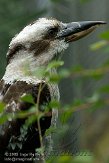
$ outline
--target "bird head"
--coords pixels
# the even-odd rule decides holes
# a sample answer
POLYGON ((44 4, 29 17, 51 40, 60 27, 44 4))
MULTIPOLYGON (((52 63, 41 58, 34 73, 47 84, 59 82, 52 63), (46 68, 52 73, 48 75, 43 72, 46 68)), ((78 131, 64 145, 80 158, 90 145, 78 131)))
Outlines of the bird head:
POLYGON ((77 40, 87 35, 91 32, 98 26, 106 23, 103 21, 86 21, 80 22, 62 23, 62 22, 55 19, 49 18, 51 19, 43 18, 38 19, 38 20, 27 26, 16 36, 11 41, 9 50, 7 54, 7 59, 9 64, 14 58, 19 58, 19 57, 23 59, 28 57, 28 59, 32 58, 37 64, 38 65, 45 65, 54 58, 57 54, 64 50, 68 47, 69 43, 77 40))
MULTIPOLYGON (((87 35, 95 29, 96 27, 106 23, 103 21, 88 21, 80 22, 62 23, 62 22, 52 18, 41 18, 27 26, 18 34, 11 41, 7 55, 7 65, 5 74, 3 78, 7 84, 8 83, 9 83, 19 79, 20 80, 24 80, 30 82, 31 82, 31 78, 34 78, 32 74, 35 71, 42 67, 46 66, 49 62, 55 59, 59 56, 60 56, 60 52, 66 49, 69 45, 69 43, 77 40, 87 35)), ((35 80, 36 82, 36 77, 35 80)))

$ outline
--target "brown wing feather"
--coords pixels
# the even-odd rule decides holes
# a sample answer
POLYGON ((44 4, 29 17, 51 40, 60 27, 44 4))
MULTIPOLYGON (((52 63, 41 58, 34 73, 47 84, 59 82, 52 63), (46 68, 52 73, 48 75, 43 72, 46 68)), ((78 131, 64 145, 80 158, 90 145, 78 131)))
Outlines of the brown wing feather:
MULTIPOLYGON (((3 97, 2 100, 6 105, 6 112, 10 112, 14 113, 19 110, 25 110, 30 108, 32 104, 24 102, 21 102, 20 97, 24 94, 30 94, 33 96, 35 103, 37 100, 37 98, 40 84, 35 85, 31 84, 27 84, 26 82, 22 81, 15 81, 13 84, 9 85, 4 85, 4 81, 2 81, 2 82, 0 85, 1 96, 3 97)), ((17 120, 8 121, 2 125, 0 127, 0 147, 1 155, 3 155, 6 150, 12 152, 12 149, 9 144, 11 143, 9 142, 16 144, 18 141, 19 143, 20 132, 21 126, 24 124, 25 120, 26 119, 15 119, 17 120)), ((37 129, 37 123, 35 123, 30 127, 32 128, 28 128, 26 138, 22 143, 22 149, 20 149, 17 147, 15 147, 14 151, 30 152, 34 152, 36 148, 40 147, 39 137, 37 129)), ((40 85, 44 86, 41 92, 40 99, 39 104, 40 102, 40 106, 46 104, 44 103, 48 103, 51 99, 50 93, 47 85, 43 83, 40 85)), ((50 127, 51 123, 51 113, 50 115, 46 117, 46 116, 41 119, 40 123, 42 131, 42 135, 44 135, 45 131, 50 127)))

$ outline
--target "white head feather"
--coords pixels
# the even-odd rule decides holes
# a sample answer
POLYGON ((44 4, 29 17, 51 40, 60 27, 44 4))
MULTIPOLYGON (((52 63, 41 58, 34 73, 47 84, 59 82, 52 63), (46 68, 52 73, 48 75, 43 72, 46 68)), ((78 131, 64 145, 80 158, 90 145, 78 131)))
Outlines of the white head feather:
MULTIPOLYGON (((23 50, 16 52, 16 54, 9 64, 8 65, 6 69, 6 72, 3 78, 7 83, 11 82, 16 79, 19 80, 24 80, 28 78, 31 82, 30 77, 25 77, 22 71, 22 67, 28 62, 28 63, 30 67, 31 71, 35 68, 42 66, 46 64, 50 61, 51 61, 54 56, 56 53, 60 53, 61 51, 66 49, 68 47, 68 43, 64 42, 66 41, 64 40, 55 39, 50 41, 50 45, 48 50, 46 51, 48 52, 43 52, 39 55, 35 57, 34 58, 34 53, 30 52, 27 51, 29 50, 23 50)), ((28 49, 31 45, 31 43, 42 39, 46 33, 48 29, 49 28, 58 25, 61 27, 62 23, 54 19, 40 18, 42 19, 39 19, 35 22, 34 23, 27 26, 16 36, 13 38, 10 44, 10 49, 11 49, 17 44, 22 44, 28 49)), ((33 76, 32 78, 34 78, 33 76)), ((34 80, 35 82, 35 79, 34 80)))

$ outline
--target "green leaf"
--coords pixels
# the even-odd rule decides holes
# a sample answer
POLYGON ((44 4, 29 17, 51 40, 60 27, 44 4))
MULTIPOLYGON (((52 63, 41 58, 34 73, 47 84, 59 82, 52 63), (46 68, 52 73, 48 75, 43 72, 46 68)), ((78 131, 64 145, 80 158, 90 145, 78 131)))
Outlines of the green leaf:
POLYGON ((44 148, 36 148, 38 149, 34 150, 40 154, 44 154, 44 148))
POLYGON ((25 102, 32 103, 30 104, 35 104, 34 100, 32 95, 28 94, 29 95, 25 95, 21 97, 21 100, 25 102))
POLYGON ((102 87, 98 90, 102 93, 109 93, 109 85, 106 85, 102 87))
POLYGON ((29 110, 21 111, 19 111, 16 115, 17 118, 25 118, 34 114, 36 118, 36 114, 35 114, 37 111, 37 105, 34 105, 32 108, 31 106, 29 110))
POLYGON ((107 41, 103 40, 101 41, 99 41, 91 45, 90 44, 90 49, 94 51, 102 48, 106 46, 107 45, 107 41))
POLYGON ((58 83, 61 79, 66 78, 70 76, 70 71, 69 71, 66 69, 63 69, 59 70, 57 74, 49 74, 48 79, 49 81, 54 83, 58 83))
POLYGON ((51 128, 47 129, 45 135, 47 136, 52 133, 53 135, 53 133, 57 133, 57 128, 55 127, 49 127, 51 128))
POLYGON ((108 40, 109 40, 109 31, 106 31, 104 32, 99 36, 103 39, 108 40))
POLYGON ((14 119, 15 119, 15 113, 14 115, 11 113, 6 113, 8 114, 4 114, 0 115, 0 124, 2 124, 11 119, 11 120, 14 119))
POLYGON ((47 69, 43 66, 42 67, 35 69, 32 73, 32 75, 37 77, 38 78, 44 77, 46 72, 45 70, 47 69))
POLYGON ((64 69, 62 67, 61 71, 60 69, 58 73, 62 80, 63 77, 64 78, 69 77, 70 73, 70 70, 64 69))
POLYGON ((61 80, 61 76, 58 75, 60 74, 52 74, 54 75, 50 75, 48 80, 49 80, 50 83, 57 83, 61 80))
POLYGON ((65 154, 65 153, 60 157, 59 158, 57 162, 60 163, 73 163, 73 157, 69 155, 68 157, 68 154, 65 154))
POLYGON ((87 97, 87 101, 91 103, 98 102, 100 99, 100 94, 96 93, 94 93, 92 97, 88 98, 87 97))
POLYGON ((36 122, 36 121, 38 117, 36 115, 32 115, 31 117, 30 115, 26 121, 26 125, 29 126, 35 122, 36 122))
POLYGON ((28 115, 28 111, 21 111, 17 113, 17 117, 20 118, 26 118, 28 115))
POLYGON ((58 108, 56 109, 60 108, 60 105, 59 101, 55 100, 53 100, 49 103, 48 107, 51 108, 58 108))
POLYGON ((4 116, 0 116, 0 125, 4 123, 8 120, 8 116, 6 115, 2 115, 4 116))
POLYGON ((6 105, 4 103, 0 102, 0 113, 2 113, 3 112, 6 105))
POLYGON ((18 143, 16 144, 20 150, 21 148, 22 150, 22 146, 23 144, 22 143, 18 143))
POLYGON ((93 156, 78 156, 76 157, 75 157, 72 163, 93 163, 94 161, 94 160, 93 156))
POLYGON ((62 61, 53 61, 49 63, 47 67, 47 71, 51 70, 52 68, 56 68, 61 66, 65 63, 62 61))
POLYGON ((67 111, 65 111, 61 114, 60 119, 62 123, 63 124, 67 123, 67 122, 69 119, 73 114, 73 112, 69 110, 67 111))
POLYGON ((16 143, 10 143, 10 145, 13 151, 14 149, 15 151, 16 145, 16 143))

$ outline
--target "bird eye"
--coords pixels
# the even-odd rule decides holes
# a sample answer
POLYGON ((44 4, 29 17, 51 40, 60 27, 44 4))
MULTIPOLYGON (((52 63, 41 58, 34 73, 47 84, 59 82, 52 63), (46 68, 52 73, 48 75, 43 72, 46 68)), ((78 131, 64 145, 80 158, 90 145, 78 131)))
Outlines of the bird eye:
POLYGON ((48 34, 51 36, 55 36, 57 34, 58 30, 58 28, 51 28, 50 30, 49 28, 48 34))

